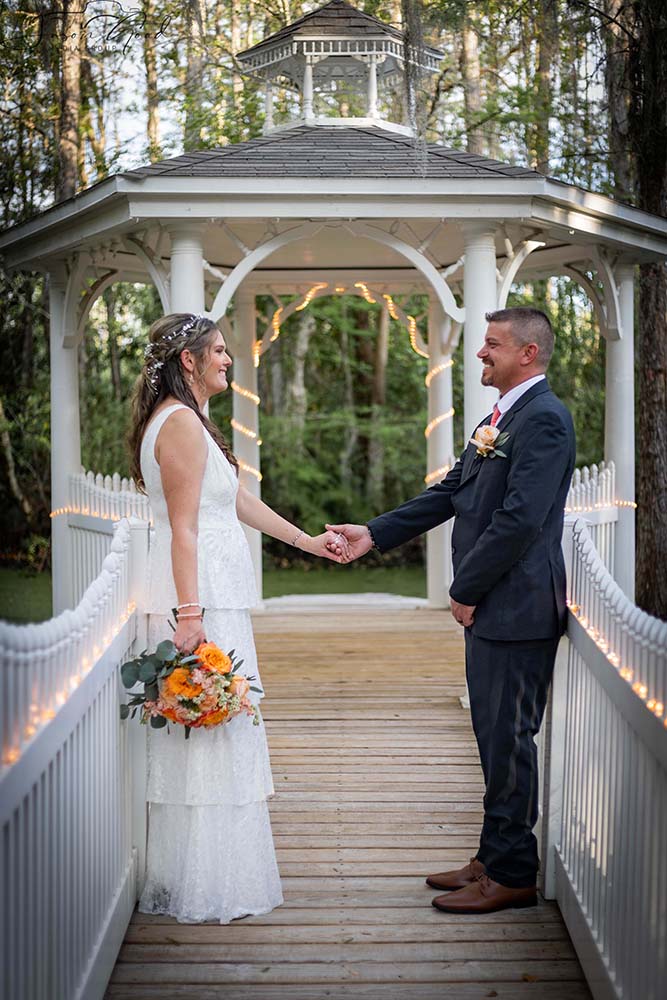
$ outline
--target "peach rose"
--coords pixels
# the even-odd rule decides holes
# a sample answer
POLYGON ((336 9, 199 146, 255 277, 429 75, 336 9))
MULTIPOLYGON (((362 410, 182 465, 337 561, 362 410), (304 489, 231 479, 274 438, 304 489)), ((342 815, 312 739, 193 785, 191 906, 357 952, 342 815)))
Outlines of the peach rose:
POLYGON ((250 683, 246 677, 237 674, 232 677, 228 691, 231 695, 237 695, 242 699, 248 692, 250 687, 250 683))
POLYGON ((469 440, 476 446, 478 454, 484 454, 493 450, 495 442, 500 432, 498 428, 490 425, 484 425, 476 429, 475 436, 469 440))
POLYGON ((203 643, 193 652, 205 667, 219 673, 224 674, 230 671, 232 666, 231 658, 212 642, 203 643))

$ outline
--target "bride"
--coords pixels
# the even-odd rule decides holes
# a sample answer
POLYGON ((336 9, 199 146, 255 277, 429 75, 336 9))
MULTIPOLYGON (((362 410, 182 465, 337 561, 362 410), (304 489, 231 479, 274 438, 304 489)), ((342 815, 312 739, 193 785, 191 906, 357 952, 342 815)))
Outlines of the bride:
MULTIPOLYGON (((150 552, 147 613, 149 649, 170 636, 170 609, 177 608, 177 622, 173 640, 179 650, 189 653, 208 640, 244 659, 242 673, 256 678, 253 686, 261 688, 249 611, 256 601, 253 566, 240 521, 311 554, 332 558, 325 544, 334 538, 330 531, 313 538, 283 518, 238 483, 238 463, 218 428, 206 416, 205 403, 228 387, 227 371, 232 363, 219 328, 206 317, 174 313, 158 320, 150 329, 145 365, 134 393, 130 442, 134 479, 149 497, 155 528, 150 552)), ((223 924, 244 915, 266 913, 283 902, 266 801, 273 789, 264 724, 254 726, 251 718, 241 715, 214 729, 192 729, 188 741, 180 730, 148 729, 148 801, 150 805, 146 883, 138 906, 142 912, 171 915, 181 922, 217 921, 223 924)))

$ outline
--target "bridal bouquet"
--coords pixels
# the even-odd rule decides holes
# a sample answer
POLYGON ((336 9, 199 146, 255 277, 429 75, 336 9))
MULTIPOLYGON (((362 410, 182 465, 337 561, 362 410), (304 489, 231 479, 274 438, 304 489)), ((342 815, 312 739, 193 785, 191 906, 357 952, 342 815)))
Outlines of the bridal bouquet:
POLYGON ((126 719, 140 710, 143 725, 149 722, 153 729, 163 728, 170 721, 185 727, 185 738, 189 737, 191 728, 210 728, 229 722, 234 716, 243 713, 253 717, 254 724, 258 726, 260 719, 259 710, 248 699, 249 690, 261 693, 261 689, 250 685, 254 677, 248 678, 237 672, 244 661, 235 658, 235 649, 226 654, 212 642, 204 642, 190 655, 181 654, 171 640, 164 640, 152 654, 146 651, 121 666, 121 679, 125 688, 132 689, 138 684, 143 684, 143 691, 133 693, 128 703, 121 705, 121 718, 126 719))

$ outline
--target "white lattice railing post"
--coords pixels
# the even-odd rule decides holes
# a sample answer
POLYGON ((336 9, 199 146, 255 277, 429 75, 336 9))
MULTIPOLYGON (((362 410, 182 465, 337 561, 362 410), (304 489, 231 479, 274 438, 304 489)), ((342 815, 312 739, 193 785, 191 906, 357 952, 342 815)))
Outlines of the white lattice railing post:
MULTIPOLYGON (((128 730, 128 770, 127 779, 130 784, 130 832, 132 847, 136 851, 137 897, 141 894, 145 876, 148 815, 146 797, 147 767, 147 728, 137 724, 136 718, 128 730)), ((145 611, 147 599, 149 537, 149 526, 147 522, 136 518, 130 518, 130 599, 135 606, 135 616, 137 625, 133 653, 138 654, 147 647, 147 615, 145 611)))
MULTIPOLYGON (((541 869, 542 891, 546 899, 556 898, 556 877, 555 856, 556 848, 560 841, 563 799, 563 775, 565 751, 565 721, 567 713, 567 669, 569 650, 569 641, 566 633, 561 639, 556 659, 547 709, 542 729, 539 736, 540 758, 540 829, 538 835, 542 865, 541 869)), ((565 517, 562 545, 568 581, 571 575, 573 556, 573 529, 576 519, 573 515, 565 517)))

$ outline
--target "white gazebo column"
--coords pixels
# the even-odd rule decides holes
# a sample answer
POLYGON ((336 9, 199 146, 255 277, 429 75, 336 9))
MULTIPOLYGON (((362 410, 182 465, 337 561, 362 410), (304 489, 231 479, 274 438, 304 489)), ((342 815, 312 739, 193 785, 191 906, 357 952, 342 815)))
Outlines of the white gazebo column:
MULTIPOLYGON (((429 373, 427 377, 428 399, 427 476, 427 484, 431 486, 446 476, 445 467, 452 462, 453 450, 453 423, 451 359, 448 353, 448 334, 451 322, 446 316, 439 301, 431 295, 428 319, 429 373)), ((452 580, 451 559, 451 521, 430 530, 426 535, 427 555, 427 594, 429 606, 436 608, 449 607, 449 588, 452 580)))
MULTIPOLYGON (((233 358, 232 377, 237 389, 233 395, 233 450, 241 465, 240 483, 256 496, 261 497, 261 486, 258 385, 258 371, 255 364, 256 319, 254 294, 241 289, 235 296, 234 327, 236 343, 233 358)), ((244 526, 252 557, 259 597, 262 598, 262 544, 261 533, 255 529, 244 526)))
POLYGON ((368 64, 367 99, 367 114, 369 118, 373 118, 377 117, 377 98, 378 94, 377 87, 377 64, 375 56, 370 56, 368 64))
POLYGON ((171 238, 170 300, 172 312, 205 313, 202 231, 200 226, 191 223, 169 227, 171 238))
MULTIPOLYGON (((635 498, 635 424, 634 401, 634 268, 629 265, 618 269, 617 274, 621 320, 620 339, 606 341, 605 447, 605 462, 614 461, 616 499, 632 503, 635 498)), ((618 511, 619 518, 616 528, 615 561, 614 572, 616 580, 630 600, 634 600, 635 578, 635 509, 631 506, 620 505, 618 511)))
POLYGON ((465 311, 464 340, 464 440, 468 440, 480 420, 491 411, 497 396, 497 391, 481 385, 482 364, 476 355, 483 343, 486 327, 485 313, 496 309, 497 297, 497 281, 494 231, 489 223, 468 223, 463 226, 465 251, 464 270, 464 303, 465 311))
MULTIPOLYGON (((65 305, 66 282, 63 275, 52 273, 49 278, 50 330, 51 474, 51 508, 56 512, 70 505, 70 476, 80 473, 81 455, 78 366, 78 346, 64 346, 65 335, 74 332, 66 330, 65 305)), ((69 528, 66 513, 56 514, 51 519, 53 616, 72 606, 73 570, 69 528)))
POLYGON ((274 108, 273 87, 271 81, 267 79, 265 87, 265 115, 264 132, 270 131, 274 126, 274 108))
POLYGON ((302 99, 302 110, 303 116, 306 120, 312 119, 314 114, 313 101, 313 62, 311 57, 306 56, 306 60, 304 68, 302 99))

